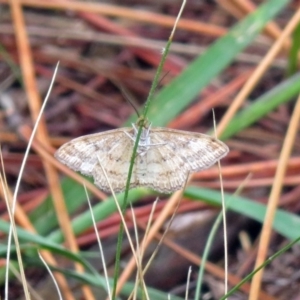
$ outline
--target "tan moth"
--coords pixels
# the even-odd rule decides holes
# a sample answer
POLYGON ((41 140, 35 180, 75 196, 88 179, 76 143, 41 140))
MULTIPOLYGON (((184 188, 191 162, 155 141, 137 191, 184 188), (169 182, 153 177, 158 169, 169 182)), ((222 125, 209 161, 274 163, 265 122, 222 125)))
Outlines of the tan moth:
MULTIPOLYGON (((139 187, 148 187, 160 192, 169 193, 183 188, 189 172, 195 172, 206 169, 213 165, 227 154, 229 150, 226 144, 211 136, 199 133, 156 127, 153 128, 149 125, 143 124, 142 133, 139 141, 130 184, 130 188, 139 187)), ((99 162, 99 158, 115 193, 120 192, 125 189, 132 153, 138 130, 137 126, 134 123, 132 127, 121 128, 84 136, 74 139, 60 147, 54 155, 58 160, 72 169, 88 176, 92 176, 96 185, 102 190, 106 192, 110 192, 110 188, 99 162)))

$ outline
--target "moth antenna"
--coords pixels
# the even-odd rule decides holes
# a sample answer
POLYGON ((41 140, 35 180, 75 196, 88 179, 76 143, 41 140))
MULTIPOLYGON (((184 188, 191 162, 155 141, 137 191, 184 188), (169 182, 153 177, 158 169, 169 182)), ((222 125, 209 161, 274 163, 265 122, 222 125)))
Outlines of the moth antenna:
POLYGON ((140 115, 137 109, 133 103, 134 102, 131 102, 130 98, 126 97, 127 95, 124 94, 125 99, 126 99, 131 106, 132 106, 136 113, 138 117, 139 119, 140 117, 140 115))
POLYGON ((117 81, 113 80, 112 81, 120 90, 126 101, 132 106, 138 117, 139 119, 140 115, 138 111, 138 110, 134 104, 135 101, 133 101, 134 98, 127 89, 125 89, 121 84, 120 85, 117 81))
MULTIPOLYGON (((133 108, 136 113, 138 117, 138 119, 142 119, 142 117, 139 112, 135 105, 134 106, 134 101, 132 101, 133 97, 124 87, 116 82, 114 82, 119 88, 121 91, 124 97, 133 108)), ((169 73, 169 71, 160 79, 159 83, 160 85, 162 81, 169 73)), ((144 122, 144 126, 146 125, 144 122)))
POLYGON ((170 72, 171 71, 167 71, 162 77, 161 79, 160 79, 158 84, 161 85, 161 84, 163 80, 170 72))
MULTIPOLYGON (((131 103, 129 98, 127 99, 132 106, 135 110, 138 116, 138 119, 136 123, 139 126, 141 126, 145 128, 149 128, 148 131, 148 132, 150 131, 151 123, 149 123, 147 119, 144 115, 140 115, 135 107, 132 102, 131 103)), ((165 77, 170 72, 168 72, 160 79, 159 84, 160 84, 165 77)))

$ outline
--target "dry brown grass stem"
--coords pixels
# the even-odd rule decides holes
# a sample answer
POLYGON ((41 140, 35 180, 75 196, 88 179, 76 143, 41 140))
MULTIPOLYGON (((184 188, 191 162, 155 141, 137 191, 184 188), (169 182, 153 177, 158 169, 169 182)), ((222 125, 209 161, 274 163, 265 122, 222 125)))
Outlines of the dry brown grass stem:
MULTIPOLYGON (((37 120, 38 115, 41 108, 41 100, 38 92, 33 63, 33 58, 31 49, 26 30, 25 22, 21 3, 17 0, 15 1, 10 1, 13 22, 15 29, 15 33, 23 79, 33 123, 37 120)), ((65 204, 62 191, 60 186, 59 177, 56 170, 48 161, 44 160, 43 163, 51 192, 54 205, 60 226, 66 240, 72 250, 77 252, 78 248, 75 237, 73 233, 68 213, 65 204)), ((48 147, 51 146, 45 122, 42 120, 39 125, 37 132, 37 139, 48 147)), ((74 298, 64 278, 61 276, 56 277, 59 284, 66 299, 74 299, 74 298)), ((89 299, 93 299, 89 287, 85 287, 83 291, 89 299)), ((75 268, 80 271, 84 270, 80 264, 75 264, 75 268)))
MULTIPOLYGON (((19 0, 18 2, 22 5, 41 8, 55 9, 67 11, 70 10, 83 12, 96 13, 103 15, 115 17, 120 17, 145 23, 154 24, 169 28, 173 28, 176 18, 176 17, 167 16, 162 14, 154 13, 148 11, 138 10, 118 6, 100 3, 90 2, 68 1, 53 1, 27 0, 19 0)), ((227 30, 221 27, 202 22, 185 19, 181 19, 178 25, 178 29, 183 29, 192 32, 196 32, 212 36, 219 37, 226 34, 227 30)), ((0 3, 9 3, 9 0, 0 0, 0 3)))
MULTIPOLYGON (((300 118, 300 96, 299 96, 287 131, 280 156, 278 163, 276 172, 271 192, 269 198, 265 219, 262 230, 261 234, 260 241, 258 248, 258 253, 255 265, 255 268, 259 267, 265 260, 267 256, 267 253, 272 232, 272 227, 279 200, 283 186, 287 165, 295 140, 298 130, 298 126, 300 118)), ((261 282, 263 274, 263 270, 261 270, 253 276, 251 288, 249 299, 252 300, 258 299, 259 289, 260 291, 261 282)), ((300 18, 300 8, 298 12, 300 18)))

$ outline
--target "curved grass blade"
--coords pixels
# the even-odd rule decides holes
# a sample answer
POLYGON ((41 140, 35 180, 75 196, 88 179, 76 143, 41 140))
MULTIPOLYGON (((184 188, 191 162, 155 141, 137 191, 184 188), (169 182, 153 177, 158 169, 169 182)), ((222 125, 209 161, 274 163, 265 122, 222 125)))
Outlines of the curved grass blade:
MULTIPOLYGON (((264 219, 266 211, 266 206, 262 204, 249 199, 244 197, 234 195, 224 194, 225 202, 229 204, 226 207, 226 208, 242 214, 262 223, 264 219)), ((281 209, 277 209, 277 210, 273 225, 273 229, 288 239, 293 240, 299 237, 300 217, 294 214, 285 211, 281 209)), ((216 191, 202 188, 200 189, 196 187, 188 187, 185 192, 185 196, 191 199, 204 201, 210 204, 215 205, 221 206, 221 194, 216 191)))
MULTIPOLYGON (((37 234, 29 232, 18 227, 16 229, 21 243, 20 248, 25 251, 35 251, 41 248, 46 249, 68 258, 72 260, 80 263, 88 270, 93 274, 98 276, 98 272, 80 255, 70 251, 59 245, 51 241, 47 238, 45 238, 37 234), (27 242, 29 244, 23 244, 27 242), (35 244, 34 246, 31 244, 35 244)), ((10 224, 0 219, 0 231, 7 233, 9 232, 10 224)), ((6 245, 1 245, 0 250, 0 258, 7 253, 7 249, 6 245)), ((15 246, 11 247, 11 252, 14 252, 15 246)))
POLYGON ((298 69, 298 55, 300 47, 300 38, 299 40, 300 33, 300 24, 298 24, 298 25, 294 32, 293 31, 292 44, 290 51, 288 64, 288 68, 287 72, 288 76, 290 76, 295 73, 298 69))
MULTIPOLYGON (((93 207, 93 215, 95 216, 95 220, 98 221, 102 220, 106 218, 116 211, 116 205, 114 200, 111 196, 104 201, 98 204, 93 207)), ((92 221, 91 214, 89 210, 88 210, 76 217, 72 222, 72 226, 75 236, 83 232, 92 226, 93 226, 92 221)), ((128 196, 129 203, 133 203, 138 200, 147 195, 149 195, 149 190, 140 188, 138 189, 130 190, 128 196)), ((63 242, 63 236, 61 230, 58 229, 51 234, 47 238, 53 242, 59 243, 63 242)), ((124 197, 124 193, 123 193, 116 195, 116 196, 120 206, 122 206, 124 197)))
MULTIPOLYGON (((55 268, 53 269, 58 270, 63 273, 69 276, 77 279, 84 283, 95 286, 96 287, 102 287, 102 286, 94 276, 88 273, 79 273, 75 271, 64 269, 55 268)), ((168 294, 157 290, 153 288, 148 287, 147 290, 151 299, 160 300, 164 300, 168 299, 168 294)), ((134 289, 135 285, 134 283, 128 282, 123 286, 123 287, 120 293, 122 295, 127 298, 132 294, 132 290, 134 289)), ((184 300, 183 298, 176 296, 172 295, 171 298, 173 300, 184 300)), ((143 299, 141 289, 138 294, 139 298, 137 299, 143 299)), ((110 279, 110 283, 112 286, 112 279, 110 279)))

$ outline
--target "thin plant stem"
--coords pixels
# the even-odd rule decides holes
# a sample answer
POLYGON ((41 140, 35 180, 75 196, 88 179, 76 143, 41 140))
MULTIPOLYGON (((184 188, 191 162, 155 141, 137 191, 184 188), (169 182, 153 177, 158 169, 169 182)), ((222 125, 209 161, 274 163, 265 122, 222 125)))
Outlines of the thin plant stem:
POLYGON ((84 184, 84 188, 86 195, 88 204, 90 211, 94 229, 95 229, 95 233, 99 247, 100 254, 101 260, 103 267, 104 274, 106 285, 108 296, 109 300, 111 300, 112 299, 111 294, 110 285, 109 283, 107 270, 106 263, 104 255, 104 253, 100 237, 100 235, 97 229, 96 221, 94 215, 94 214, 87 189, 85 185, 84 184))
POLYGON ((58 294, 59 299, 62 300, 63 298, 61 293, 57 282, 53 274, 53 273, 47 263, 39 252, 38 253, 38 254, 40 258, 47 270, 53 282, 58 294))
MULTIPOLYGON (((220 182, 221 197, 222 205, 223 224, 224 240, 224 264, 225 268, 224 285, 225 288, 224 293, 225 295, 228 291, 228 248, 227 229, 226 209, 226 207, 224 193, 221 165, 220 161, 218 161, 219 176, 220 182)), ((215 138, 217 138, 216 131, 216 123, 214 109, 213 111, 213 119, 215 131, 215 138)))
MULTIPOLYGON (((17 197, 21 181, 22 176, 24 172, 25 166, 29 153, 33 140, 39 124, 40 120, 42 117, 46 104, 51 92, 54 82, 58 69, 59 63, 57 63, 47 94, 36 121, 26 149, 22 163, 20 169, 13 197, 12 207, 11 209, 12 217, 14 217, 15 210, 16 206, 17 197)), ((10 250, 12 235, 12 227, 9 232, 8 239, 8 247, 6 260, 7 264, 9 264, 10 258, 10 250)), ((8 265, 7 265, 5 277, 5 299, 8 299, 8 286, 9 276, 8 265)))
MULTIPOLYGON (((171 33, 165 49, 162 54, 162 58, 159 64, 157 71, 150 89, 148 97, 143 110, 143 115, 139 119, 138 123, 139 127, 137 135, 135 141, 132 155, 128 172, 124 197, 122 208, 122 214, 124 215, 127 206, 128 200, 128 196, 132 174, 133 169, 139 143, 143 128, 145 127, 147 113, 155 91, 157 87, 159 82, 159 78, 161 73, 172 42, 176 27, 181 16, 184 7, 186 3, 186 0, 184 0, 175 22, 173 29, 171 33)), ((115 300, 116 296, 118 278, 120 270, 120 265, 121 249, 124 231, 124 226, 121 222, 118 236, 117 247, 115 264, 114 277, 114 283, 113 288, 112 299, 115 300)))
MULTIPOLYGON (((199 269, 199 274, 198 276, 196 290, 194 299, 197 300, 201 298, 201 295, 200 290, 202 285, 205 267, 206 261, 207 263, 209 253, 213 240, 220 225, 222 220, 223 216, 226 216, 226 211, 231 201, 230 199, 227 204, 224 202, 224 198, 223 187, 221 188, 222 194, 221 192, 223 206, 222 210, 218 215, 214 223, 207 240, 202 257, 202 262, 199 269)), ((250 175, 248 175, 238 189, 235 191, 234 195, 238 195, 243 189, 245 185, 245 184, 249 179, 250 175)), ((228 271, 224 271, 227 272, 227 275, 225 279, 226 284, 227 284, 228 280, 228 279, 226 281, 227 276, 228 277, 228 271)), ((227 291, 226 289, 225 293, 226 295, 227 291)), ((225 242, 225 237, 224 239, 224 244, 225 242)), ((226 232, 224 232, 225 236, 226 232)), ((221 172, 220 175, 221 177, 221 172)))
POLYGON ((146 102, 144 106, 143 115, 145 117, 146 117, 153 95, 157 87, 159 80, 160 75, 163 69, 164 64, 168 53, 169 53, 169 49, 172 43, 176 28, 181 16, 186 3, 186 0, 184 0, 181 7, 177 17, 175 21, 173 29, 171 33, 165 49, 164 49, 162 58, 159 65, 155 76, 146 102))

